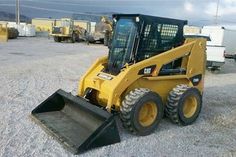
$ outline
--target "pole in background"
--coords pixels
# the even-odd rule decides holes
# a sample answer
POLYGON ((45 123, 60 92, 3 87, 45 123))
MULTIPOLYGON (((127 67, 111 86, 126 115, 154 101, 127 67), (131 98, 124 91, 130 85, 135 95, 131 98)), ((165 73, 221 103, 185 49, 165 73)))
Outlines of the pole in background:
POLYGON ((19 26, 20 22, 20 4, 19 0, 16 0, 16 14, 15 12, 16 18, 16 24, 18 24, 19 26))
POLYGON ((215 18, 215 24, 218 25, 218 20, 219 14, 218 16, 219 10, 219 6, 220 0, 218 0, 217 3, 216 13, 215 18))

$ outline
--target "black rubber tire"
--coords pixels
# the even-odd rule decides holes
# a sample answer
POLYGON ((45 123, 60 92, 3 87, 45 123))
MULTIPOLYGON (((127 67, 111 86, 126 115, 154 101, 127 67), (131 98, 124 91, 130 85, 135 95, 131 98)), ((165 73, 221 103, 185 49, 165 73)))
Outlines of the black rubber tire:
POLYGON ((213 67, 209 70, 211 70, 211 73, 216 74, 218 74, 220 71, 220 67, 213 67))
POLYGON ((130 132, 134 134, 140 135, 143 136, 151 134, 157 127, 161 120, 164 114, 164 108, 161 97, 156 93, 149 90, 150 89, 142 88, 138 88, 134 90, 133 90, 128 94, 126 96, 122 103, 120 110, 120 117, 124 128, 130 132), (148 102, 150 101, 154 102, 157 108, 157 115, 154 121, 150 126, 144 127, 140 124, 138 119, 139 117, 139 112, 142 106, 143 105, 147 102, 148 102))
POLYGON ((74 33, 72 33, 72 35, 70 39, 71 44, 72 43, 75 43, 76 41, 76 34, 74 33))
POLYGON ((184 84, 180 84, 182 85, 177 85, 169 94, 168 98, 167 99, 167 103, 165 109, 165 115, 174 123, 182 125, 189 125, 196 121, 200 113, 202 105, 202 97, 198 89, 194 88, 195 87, 190 87, 184 84), (195 113, 190 117, 188 118, 185 117, 183 111, 184 102, 188 96, 193 96, 195 97, 197 101, 197 105, 195 113))
POLYGON ((78 43, 82 41, 82 39, 80 39, 80 37, 77 33, 76 36, 75 42, 79 42, 78 43))
POLYGON ((211 70, 211 73, 214 74, 219 74, 220 73, 220 69, 214 69, 216 70, 211 70))
POLYGON ((61 42, 61 38, 57 36, 54 36, 54 41, 57 42, 61 42))
POLYGON ((108 46, 108 40, 109 40, 105 35, 104 40, 104 44, 103 42, 104 46, 108 46))
POLYGON ((104 46, 108 46, 109 42, 109 31, 106 31, 104 37, 104 43, 103 41, 104 46))

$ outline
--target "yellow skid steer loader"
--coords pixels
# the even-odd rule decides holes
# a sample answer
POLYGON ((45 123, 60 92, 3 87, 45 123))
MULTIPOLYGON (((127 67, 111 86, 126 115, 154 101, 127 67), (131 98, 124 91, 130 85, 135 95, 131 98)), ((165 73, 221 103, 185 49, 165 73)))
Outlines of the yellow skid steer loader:
POLYGON ((112 144, 120 141, 119 134, 115 118, 118 114, 124 126, 129 132, 138 135, 147 135, 151 133, 156 129, 164 114, 173 122, 182 125, 188 125, 193 123, 197 118, 200 112, 202 104, 202 97, 204 85, 204 75, 206 60, 206 38, 199 36, 183 37, 183 28, 187 21, 136 14, 115 14, 113 18, 114 31, 109 50, 109 55, 101 58, 96 61, 80 80, 78 94, 74 96, 60 89, 32 111, 32 117, 39 124, 50 134, 69 150, 76 154, 87 150, 96 147, 112 144))

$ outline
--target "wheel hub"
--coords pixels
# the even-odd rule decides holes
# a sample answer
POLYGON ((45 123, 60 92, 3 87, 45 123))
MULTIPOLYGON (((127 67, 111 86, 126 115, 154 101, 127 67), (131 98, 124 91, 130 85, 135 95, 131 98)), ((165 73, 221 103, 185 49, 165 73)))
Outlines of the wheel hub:
POLYGON ((156 119, 158 110, 154 102, 148 102, 142 106, 139 112, 139 123, 144 127, 146 127, 152 125, 152 124, 155 120, 156 119))
POLYGON ((197 100, 194 96, 191 96, 187 97, 184 103, 183 108, 183 113, 186 118, 188 118, 192 117, 195 113, 197 109, 197 100))

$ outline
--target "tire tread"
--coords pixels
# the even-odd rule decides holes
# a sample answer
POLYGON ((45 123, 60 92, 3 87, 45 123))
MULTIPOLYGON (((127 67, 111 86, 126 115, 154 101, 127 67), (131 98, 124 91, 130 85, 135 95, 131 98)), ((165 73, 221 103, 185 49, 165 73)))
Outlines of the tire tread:
POLYGON ((178 114, 178 109, 179 101, 181 97, 190 87, 184 84, 179 84, 181 85, 178 85, 174 88, 173 88, 172 92, 171 90, 167 99, 167 103, 165 109, 165 113, 166 115, 172 122, 177 124, 181 124, 181 121, 178 114))
POLYGON ((128 94, 126 95, 124 101, 123 99, 122 104, 120 108, 120 115, 122 123, 124 128, 134 134, 137 134, 137 130, 135 129, 131 123, 131 112, 136 102, 146 94, 150 92, 150 90, 146 88, 137 88, 133 90, 128 94))

